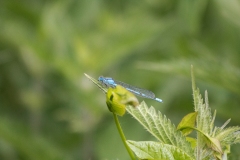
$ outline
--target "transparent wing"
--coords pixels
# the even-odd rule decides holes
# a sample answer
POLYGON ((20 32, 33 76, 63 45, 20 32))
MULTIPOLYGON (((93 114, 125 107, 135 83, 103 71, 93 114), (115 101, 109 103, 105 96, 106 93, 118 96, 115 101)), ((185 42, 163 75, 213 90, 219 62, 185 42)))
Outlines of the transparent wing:
POLYGON ((115 83, 122 86, 128 90, 129 91, 138 96, 140 96, 144 98, 156 99, 155 98, 155 94, 152 92, 148 90, 147 90, 137 87, 127 84, 123 82, 114 80, 115 83))

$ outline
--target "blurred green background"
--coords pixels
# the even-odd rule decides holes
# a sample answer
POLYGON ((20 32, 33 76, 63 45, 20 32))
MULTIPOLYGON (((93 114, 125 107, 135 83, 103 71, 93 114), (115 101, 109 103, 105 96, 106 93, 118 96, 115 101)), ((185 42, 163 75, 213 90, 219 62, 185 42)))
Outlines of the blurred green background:
MULTIPOLYGON (((168 117, 177 125, 183 116, 193 111, 193 106, 190 71, 191 63, 194 67, 197 85, 203 94, 206 89, 209 94, 210 107, 217 110, 216 125, 221 126, 227 119, 231 117, 231 125, 239 125, 240 101, 240 0, 234 0, 185 0, 181 1, 169 0, 86 0, 52 1, 36 0, 0 0, 0 160, 89 160, 102 159, 106 160, 129 159, 115 127, 112 115, 108 110, 105 104, 105 95, 91 82, 85 77, 84 72, 97 79, 100 75, 113 77, 118 80, 151 90, 164 101, 163 105, 151 100, 145 100, 149 106, 152 105, 168 117)), ((128 139, 135 140, 155 140, 131 116, 126 115, 119 119, 128 139)), ((240 146, 236 145, 231 148, 232 154, 231 159, 238 159, 240 146)))

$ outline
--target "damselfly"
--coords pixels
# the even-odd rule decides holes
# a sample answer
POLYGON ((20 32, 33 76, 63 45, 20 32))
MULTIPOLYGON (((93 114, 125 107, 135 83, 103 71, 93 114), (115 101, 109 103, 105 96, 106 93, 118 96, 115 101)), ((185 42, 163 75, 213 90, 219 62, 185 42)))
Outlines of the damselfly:
POLYGON ((141 97, 155 100, 159 102, 163 102, 162 99, 156 98, 154 93, 150 91, 140 88, 127 84, 123 82, 117 81, 110 77, 106 77, 100 76, 98 79, 99 82, 106 87, 109 88, 109 87, 114 88, 117 86, 115 85, 120 85, 125 88, 129 91, 136 95, 136 96, 140 96, 141 97))

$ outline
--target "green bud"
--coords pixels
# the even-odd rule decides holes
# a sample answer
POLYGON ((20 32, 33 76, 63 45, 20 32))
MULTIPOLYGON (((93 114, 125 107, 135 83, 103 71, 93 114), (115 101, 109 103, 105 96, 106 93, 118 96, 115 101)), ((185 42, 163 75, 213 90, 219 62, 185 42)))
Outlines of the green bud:
POLYGON ((126 105, 131 105, 135 107, 139 105, 138 99, 130 92, 121 86, 119 85, 118 85, 114 88, 109 88, 106 95, 106 101, 109 111, 110 111, 118 115, 123 116, 125 113, 126 109, 126 105))

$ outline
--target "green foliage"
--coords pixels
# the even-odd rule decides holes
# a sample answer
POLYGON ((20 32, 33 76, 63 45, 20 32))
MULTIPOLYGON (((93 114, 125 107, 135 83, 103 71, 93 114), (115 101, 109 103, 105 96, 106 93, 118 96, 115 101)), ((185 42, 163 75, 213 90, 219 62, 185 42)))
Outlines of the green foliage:
MULTIPOLYGON (((202 92, 206 89, 211 96, 210 102, 212 110, 217 109, 218 117, 215 121, 216 124, 221 124, 231 116, 231 126, 240 124, 239 114, 240 110, 240 62, 240 39, 239 10, 240 4, 238 0, 205 0, 185 1, 163 0, 140 1, 78 0, 61 1, 25 0, 0 0, 0 120, 4 124, 0 126, 0 159, 25 160, 31 160, 37 157, 50 160, 60 154, 63 159, 73 160, 78 159, 117 159, 128 159, 127 153, 119 155, 118 153, 124 153, 124 147, 119 146, 119 150, 114 150, 113 146, 118 146, 117 134, 111 132, 115 126, 114 121, 109 120, 111 115, 106 107, 104 97, 86 78, 83 73, 88 73, 97 77, 101 75, 110 76, 128 83, 146 88, 152 91, 165 102, 157 109, 168 116, 175 125, 192 108, 189 67, 192 63, 196 67, 195 72, 198 78, 198 86, 202 92), (6 135, 5 128, 9 131, 6 135)), ((154 138, 149 134, 142 131, 142 127, 135 121, 131 121, 131 117, 127 115, 120 119, 130 139, 141 140, 154 138)), ((231 150, 231 158, 240 157, 240 145, 235 145, 231 150)), ((158 107, 157 103, 147 99, 146 104, 158 107)), ((238 143, 239 139, 234 140, 238 143)))
POLYGON ((191 157, 184 152, 183 150, 179 149, 172 145, 165 144, 157 142, 149 141, 142 141, 138 142, 134 141, 127 141, 127 143, 134 152, 138 158, 142 159, 155 160, 194 160, 194 157, 191 157))
POLYGON ((177 128, 177 129, 182 131, 182 132, 185 136, 191 133, 193 129, 191 128, 194 128, 196 120, 197 114, 197 112, 192 112, 194 113, 189 113, 189 114, 185 116, 179 124, 177 128))
MULTIPOLYGON (((192 75, 192 84, 194 104, 194 108, 195 112, 189 114, 184 117, 177 127, 159 111, 158 112, 152 107, 148 107, 144 101, 136 108, 131 104, 126 106, 126 110, 151 134, 158 140, 158 142, 150 141, 140 141, 138 142, 130 140, 127 141, 128 146, 125 147, 130 147, 137 157, 141 159, 158 160, 180 160, 184 159, 193 160, 195 159, 200 160, 200 159, 209 160, 216 158, 222 160, 226 160, 227 156, 230 152, 230 146, 235 143, 239 143, 240 127, 231 127, 224 129, 229 122, 228 120, 222 127, 214 127, 214 123, 216 111, 212 117, 211 111, 209 107, 208 98, 207 92, 205 92, 205 103, 204 103, 201 95, 198 88, 196 88, 194 76, 192 67, 191 73, 192 75), (192 137, 187 137, 193 130, 197 130, 197 134, 196 138, 192 137)), ((104 91, 104 87, 96 80, 89 76, 85 74, 91 80, 104 91)), ((107 92, 108 95, 109 91, 113 92, 111 88, 107 92)), ((107 96, 107 102, 111 97, 107 96)), ((120 90, 116 88, 116 92, 120 90)), ((113 112, 112 110, 109 111, 113 112)))
MULTIPOLYGON (((135 147, 139 148, 138 152, 138 154, 140 149, 139 145, 144 148, 144 152, 148 152, 148 148, 150 147, 151 148, 149 155, 152 155, 152 158, 149 158, 150 159, 162 159, 160 158, 167 159, 167 158, 174 159, 182 159, 180 158, 187 159, 194 159, 194 150, 193 150, 188 142, 180 131, 177 131, 176 127, 172 124, 170 120, 165 117, 167 116, 163 116, 159 110, 157 113, 153 107, 148 108, 146 104, 143 101, 136 109, 131 107, 132 106, 127 107, 127 111, 142 125, 143 125, 145 129, 153 135, 159 142, 139 143, 141 144, 131 142, 131 146, 130 146, 133 150, 137 150, 133 146, 133 144, 138 144, 135 147), (162 155, 161 152, 167 152, 166 155, 162 155), (157 147, 160 147, 163 146, 162 150, 161 150, 157 147), (151 152, 156 152, 153 156, 151 152)), ((140 155, 142 156, 138 158, 144 159, 148 159, 148 158, 148 157, 144 157, 141 153, 140 155)))
POLYGON ((240 127, 232 127, 225 129, 224 128, 229 121, 219 128, 217 126, 213 131, 213 125, 215 117, 215 113, 213 119, 212 117, 208 102, 208 96, 206 91, 205 96, 205 102, 204 104, 199 91, 195 85, 195 81, 192 67, 192 82, 194 105, 195 112, 189 114, 183 118, 178 127, 183 133, 183 134, 187 135, 194 129, 197 131, 196 146, 194 144, 195 152, 190 146, 185 138, 176 130, 175 126, 171 124, 170 120, 167 120, 159 111, 157 115, 154 107, 148 108, 144 102, 136 109, 129 107, 128 112, 137 120, 154 136, 160 141, 158 142, 129 142, 131 148, 139 158, 144 159, 201 159, 210 159, 214 158, 222 159, 226 159, 228 153, 230 153, 229 148, 231 145, 239 141, 240 127), (172 145, 171 149, 165 148, 165 144, 166 146, 172 145), (163 154, 163 152, 167 152, 167 155, 163 154), (196 129, 195 126, 195 120, 196 122, 196 129), (163 147, 160 150, 159 147, 163 147), (178 152, 176 155, 176 149, 178 152), (159 143, 162 145, 157 145, 159 143))

